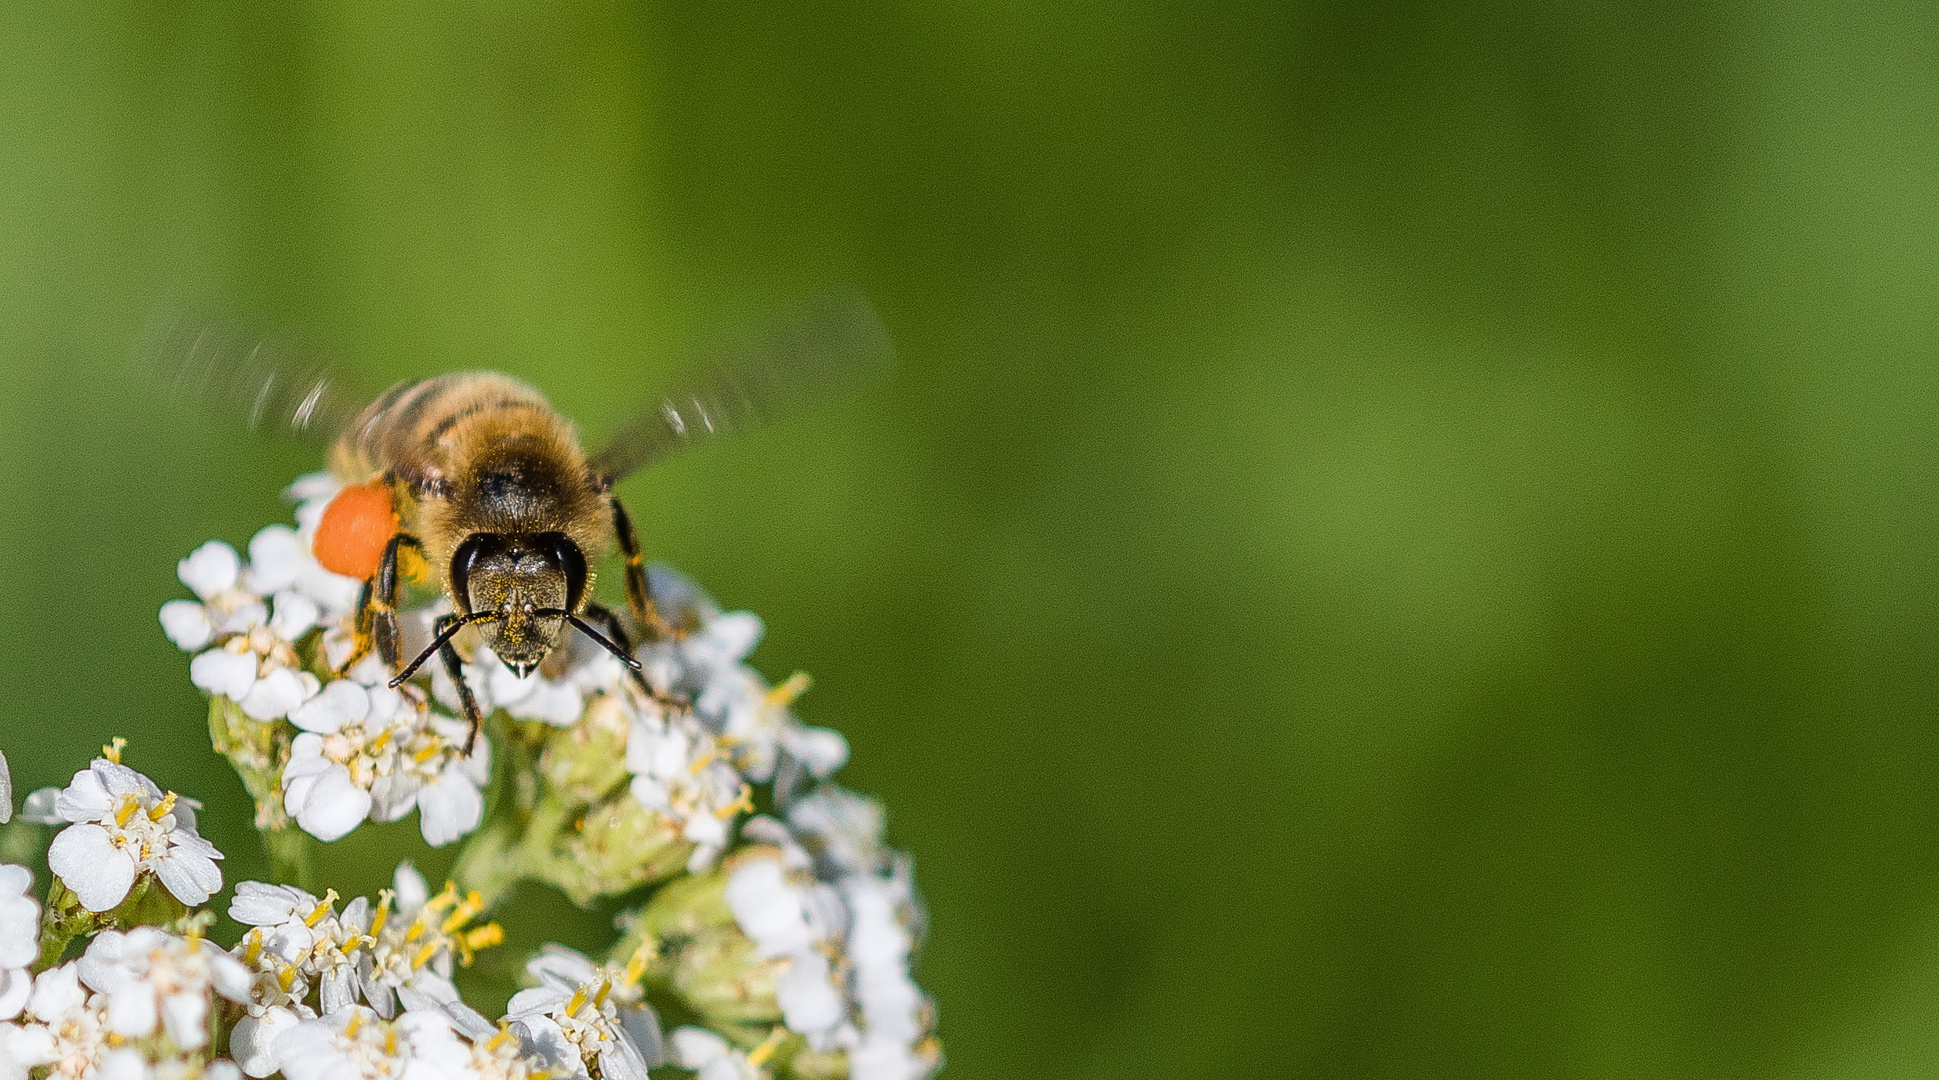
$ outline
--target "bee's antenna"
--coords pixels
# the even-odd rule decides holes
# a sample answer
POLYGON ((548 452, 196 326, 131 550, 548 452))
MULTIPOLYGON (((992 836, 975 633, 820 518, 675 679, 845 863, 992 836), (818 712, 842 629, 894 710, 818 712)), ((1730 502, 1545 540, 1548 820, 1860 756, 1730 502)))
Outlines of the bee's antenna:
POLYGON ((642 671, 642 664, 619 645, 597 631, 578 616, 563 609, 539 609, 532 614, 536 617, 560 617, 564 619, 634 671, 642 671))
POLYGON ((464 627, 476 622, 496 621, 502 616, 496 611, 470 613, 454 620, 398 675, 387 684, 390 688, 395 689, 413 676, 418 669, 464 627))

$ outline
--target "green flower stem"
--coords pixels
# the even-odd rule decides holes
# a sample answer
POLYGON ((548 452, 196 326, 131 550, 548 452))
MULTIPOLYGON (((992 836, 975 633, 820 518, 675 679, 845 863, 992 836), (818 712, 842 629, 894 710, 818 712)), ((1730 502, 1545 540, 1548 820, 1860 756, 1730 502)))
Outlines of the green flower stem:
POLYGON ((264 830, 262 836, 264 847, 270 863, 273 880, 294 885, 307 892, 318 892, 312 842, 306 834, 287 821, 281 826, 264 830))

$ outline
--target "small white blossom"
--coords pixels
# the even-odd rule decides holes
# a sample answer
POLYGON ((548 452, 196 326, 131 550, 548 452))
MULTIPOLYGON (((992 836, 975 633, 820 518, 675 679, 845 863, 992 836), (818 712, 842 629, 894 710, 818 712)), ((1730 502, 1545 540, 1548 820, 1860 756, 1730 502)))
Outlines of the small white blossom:
POLYGON ((761 620, 750 612, 722 612, 717 604, 688 579, 664 568, 653 568, 653 592, 685 621, 697 624, 692 632, 667 640, 646 643, 636 652, 648 680, 657 690, 687 696, 700 720, 731 750, 731 761, 749 780, 764 783, 775 779, 782 764, 790 762, 815 778, 826 778, 848 760, 846 740, 835 731, 803 725, 788 708, 808 686, 806 675, 797 675, 772 688, 745 660, 764 635, 761 620))
POLYGON ((788 1027, 809 1037, 833 1033, 848 1016, 842 993, 828 960, 829 953, 839 954, 848 916, 838 889, 814 878, 811 857, 772 819, 757 819, 749 824, 749 835, 777 845, 772 856, 750 851, 729 877, 724 897, 736 920, 762 957, 785 958, 789 965, 776 986, 776 998, 788 1027))
POLYGON ((46 1076, 63 1080, 88 1080, 95 1075, 107 1052, 110 1035, 105 1018, 105 1000, 90 996, 81 984, 76 964, 68 964, 46 970, 36 977, 24 1012, 16 1026, 0 1027, 0 1037, 4 1037, 4 1054, 18 1069, 46 1069, 46 1076))
POLYGON ((629 1022, 628 1014, 650 1015, 639 1002, 637 979, 613 968, 598 965, 574 951, 550 945, 528 965, 528 972, 540 979, 542 985, 518 992, 508 1004, 507 1021, 531 1055, 552 1069, 573 1077, 588 1078, 595 1063, 603 1080, 646 1080, 648 1066, 647 1049, 640 1045, 641 1024, 629 1022))
POLYGON ((450 1019, 439 1011, 411 1011, 390 1022, 363 1006, 350 1006, 317 1018, 302 1021, 277 1037, 273 1049, 278 1069, 287 1080, 397 1080, 401 1078, 461 1078, 467 1076, 472 1057, 470 1045, 458 1036, 450 1019))
MULTIPOLYGON (((288 1025, 317 1014, 329 1015, 362 999, 386 1020, 395 1015, 398 995, 410 995, 440 1005, 458 1000, 450 979, 455 963, 468 962, 476 950, 501 943, 503 935, 497 924, 471 925, 484 906, 477 893, 460 898, 452 885, 433 897, 419 874, 406 862, 395 871, 395 890, 383 892, 374 908, 362 897, 352 900, 339 915, 334 891, 320 899, 293 887, 252 882, 239 883, 229 915, 249 927, 234 954, 256 973, 257 989, 245 1038, 252 1050, 271 1042, 255 1030, 262 1025, 288 1025), (307 1001, 311 987, 318 989, 315 1008, 307 1001)), ((238 1053, 251 1076, 271 1064, 266 1058, 238 1053)))
POLYGON ((166 634, 185 651, 203 650, 190 663, 191 680, 206 692, 234 699, 248 716, 263 722, 281 718, 318 691, 318 679, 303 670, 293 644, 317 625, 322 616, 317 600, 292 588, 298 576, 294 564, 304 557, 291 530, 278 525, 259 532, 251 544, 252 562, 245 569, 233 548, 217 540, 203 545, 178 565, 179 575, 201 601, 175 600, 165 604, 159 614, 166 634))
POLYGON ((197 833, 191 804, 161 790, 141 773, 103 757, 75 775, 70 785, 59 794, 54 810, 69 826, 56 836, 48 852, 49 867, 90 911, 103 912, 121 903, 140 874, 152 872, 175 898, 190 906, 200 905, 221 888, 221 873, 214 863, 223 855, 197 833))
MULTIPOLYGON (((475 830, 483 815, 482 787, 489 777, 489 741, 479 738, 470 757, 462 755, 471 728, 463 722, 428 711, 416 689, 392 690, 380 684, 367 686, 354 679, 338 679, 289 717, 302 732, 292 742, 291 756, 283 775, 286 810, 307 833, 327 841, 339 839, 367 819, 381 822, 399 820, 415 808, 420 811, 420 827, 427 842, 439 847, 475 830)), ((370 679, 382 679, 380 665, 370 679)))
POLYGON ((39 948, 40 904, 31 896, 32 873, 24 867, 0 863, 0 1020, 8 1020, 18 1016, 25 1005, 32 986, 31 967, 38 958, 39 948))
POLYGON ((873 800, 825 785, 790 808, 792 827, 760 816, 748 822, 743 835, 764 845, 737 854, 724 896, 737 924, 763 957, 786 957, 789 965, 776 984, 776 999, 788 1028, 806 1036, 813 1050, 847 1049, 852 1080, 921 1080, 940 1066, 940 1053, 932 1036, 934 1007, 909 974, 924 919, 908 861, 882 844, 883 815, 873 800))
POLYGON ((13 813, 13 806, 12 783, 8 764, 4 753, 0 753, 0 824, 4 824, 10 821, 13 813))
POLYGON ((83 982, 106 999, 105 1016, 109 1031, 124 1038, 144 1039, 158 1032, 165 1033, 179 1051, 197 1050, 207 1045, 212 992, 238 1004, 248 1001, 252 978, 243 965, 211 943, 198 937, 176 936, 152 927, 139 927, 128 932, 106 931, 96 936, 76 965, 83 982))
POLYGON ((732 819, 749 807, 749 790, 722 750, 717 739, 685 712, 669 715, 649 700, 642 708, 634 709, 626 743, 625 765, 631 775, 630 792, 640 805, 675 822, 683 838, 696 845, 688 869, 697 872, 712 866, 728 843, 732 819))

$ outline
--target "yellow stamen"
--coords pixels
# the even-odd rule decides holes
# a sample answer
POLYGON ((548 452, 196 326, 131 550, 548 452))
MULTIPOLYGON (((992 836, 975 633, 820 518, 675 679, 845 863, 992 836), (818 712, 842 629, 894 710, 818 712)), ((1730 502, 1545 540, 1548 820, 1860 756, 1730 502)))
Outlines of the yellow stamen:
POLYGON ((441 932, 448 934, 452 933, 482 910, 483 904, 481 895, 474 891, 469 893, 444 921, 440 927, 441 932))
POLYGON ((394 895, 391 890, 382 890, 380 894, 380 899, 378 907, 373 917, 369 935, 373 940, 379 935, 386 924, 389 916, 394 895))
POLYGON ((437 942, 426 943, 412 958, 410 965, 413 970, 417 970, 426 964, 437 953, 439 946, 437 942))
POLYGON ((495 1053, 510 1041, 515 1038, 511 1033, 507 1025, 501 1022, 498 1032, 487 1040, 485 1047, 488 1053, 495 1053))
POLYGON ((278 975, 278 986, 284 993, 288 993, 296 981, 299 971, 296 966, 292 965, 283 968, 278 975))
POLYGON ((354 1010, 346 1025, 345 1032, 345 1038, 354 1038, 363 1024, 363 1013, 354 1010))
POLYGON ((121 737, 114 737, 109 744, 102 746, 102 756, 111 762, 117 764, 121 764, 122 752, 128 744, 128 740, 121 737))
POLYGON ((504 931, 498 923, 490 923, 469 931, 463 937, 463 942, 467 949, 475 950, 497 946, 504 941, 504 931))
POLYGON ((165 795, 162 801, 148 811, 148 815, 151 821, 158 822, 164 817, 171 813, 178 799, 177 793, 169 790, 165 795))
POLYGON ((263 949, 263 939, 260 927, 251 929, 245 940, 246 949, 245 954, 245 964, 253 967, 260 957, 263 949))
POLYGON ((610 980, 602 980, 593 1002, 595 1009, 602 1009, 613 988, 610 980))
POLYGON ((131 793, 123 796, 115 814, 115 819, 118 826, 125 827, 139 806, 139 799, 131 793))
POLYGON ((812 678, 805 672, 797 671, 782 683, 768 690, 765 695, 766 702, 772 706, 785 708, 790 705, 812 686, 812 678))
POLYGON ((381 752, 394 735, 396 729, 386 729, 368 744, 367 751, 372 754, 381 752))
POLYGON ((586 1002, 587 998, 586 989, 582 985, 572 996, 565 1011, 567 1016, 573 1016, 586 1002))
POLYGON ((313 928, 332 912, 335 901, 339 898, 334 889, 328 889, 323 899, 304 920, 306 926, 313 928))
POLYGON ((777 1025, 771 1031, 763 1043, 748 1053, 747 1059, 750 1064, 758 1068, 768 1060, 787 1036, 787 1028, 777 1025))
POLYGON ((630 957, 623 971, 623 979, 629 988, 637 986, 644 976, 646 969, 657 956, 657 941, 650 939, 645 941, 630 957))
POLYGON ((420 764, 427 762, 442 752, 444 748, 441 744, 434 742, 426 745, 412 755, 414 761, 420 764))
POLYGON ((710 747, 706 753, 697 758, 689 767, 690 775, 699 775, 702 771, 719 758, 718 750, 710 747))
POLYGON ((458 901, 458 895, 454 882, 447 881, 443 889, 436 895, 427 900, 423 910, 433 913, 441 912, 458 901))
POLYGON ((386 1054, 395 1059, 397 1052, 397 1035, 395 1027, 386 1029, 386 1037, 385 1042, 386 1050, 386 1054))
POLYGON ((751 787, 744 782, 740 788, 739 794, 735 801, 721 808, 715 812, 717 817, 726 820, 741 812, 753 812, 754 808, 751 798, 751 787))

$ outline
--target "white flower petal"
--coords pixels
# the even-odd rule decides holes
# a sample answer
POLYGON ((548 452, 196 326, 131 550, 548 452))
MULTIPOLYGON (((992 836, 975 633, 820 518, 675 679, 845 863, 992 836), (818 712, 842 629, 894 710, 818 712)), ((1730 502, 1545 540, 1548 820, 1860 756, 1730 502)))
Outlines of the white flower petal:
POLYGON ((31 791, 22 802, 19 817, 26 822, 47 825, 60 824, 65 820, 58 811, 58 801, 63 789, 50 786, 31 791))
MULTIPOLYGON (((31 992, 33 983, 32 978, 24 967, 0 968, 0 1022, 13 1019, 21 1013, 31 992)), ((5 1050, 0 1047, 0 1054, 5 1050)))
POLYGON ((245 697, 256 681, 259 660, 250 652, 236 653, 220 648, 200 653, 191 661, 190 676, 193 684, 209 693, 239 701, 245 697))
POLYGON ((250 559, 245 581, 251 591, 265 595, 279 592, 294 585, 305 562, 311 558, 296 530, 279 524, 265 527, 252 538, 248 546, 250 559))
POLYGON ((242 711, 253 719, 265 722, 282 718, 301 705, 309 695, 309 689, 296 672, 286 668, 276 668, 255 682, 239 703, 242 711))
POLYGON ((178 575, 182 582, 199 596, 206 600, 234 587, 238 581, 242 562, 233 547, 221 541, 212 540, 204 544, 178 563, 178 575))
POLYGON ((273 615, 269 623, 271 630, 286 641, 295 642, 320 621, 321 613, 316 601, 299 593, 285 591, 276 594, 273 601, 273 615))
POLYGON ((159 1019, 155 984, 145 979, 131 978, 123 981, 108 997, 106 1020, 108 1028, 117 1034, 133 1038, 145 1037, 155 1031, 159 1019))
POLYGON ((160 1003, 162 1027, 181 1049, 188 1050, 198 1049, 207 1044, 208 998, 204 992, 168 994, 160 1003))
POLYGON ((141 1053, 132 1047, 123 1047, 106 1054, 94 1073, 94 1080, 147 1080, 151 1072, 141 1053))
POLYGON ((112 909, 126 897, 136 875, 135 863, 125 851, 116 847, 104 829, 93 824, 76 824, 56 836, 48 851, 49 867, 77 897, 83 907, 92 912, 103 912, 112 909))
POLYGON ((477 828, 482 816, 483 802, 478 788, 456 763, 448 766, 437 779, 423 786, 417 797, 422 833, 427 843, 434 847, 440 847, 462 837, 477 828))
POLYGON ((849 747, 846 739, 838 732, 825 728, 803 726, 783 735, 783 743, 788 752, 805 764, 811 773, 819 779, 825 779, 848 761, 849 747))
POLYGON ((790 968, 777 983, 776 1000, 782 1009, 787 1027, 804 1034, 813 1034, 833 1030, 844 1018, 844 1005, 841 995, 831 981, 828 960, 822 953, 810 949, 793 956, 790 968))
POLYGON ((215 629, 204 606, 196 601, 177 599, 166 602, 160 610, 159 617, 165 635, 183 651, 194 651, 203 647, 214 637, 215 629))
POLYGON ((195 907, 207 902, 210 897, 221 889, 221 873, 212 860, 201 852, 178 848, 167 857, 156 861, 156 873, 167 890, 184 904, 195 907))
POLYGON ((246 1075, 259 1080, 276 1072, 278 1068, 274 1047, 279 1037, 298 1026, 299 1021, 296 1015, 285 1007, 271 1007, 260 1017, 246 1015, 239 1019, 230 1034, 230 1051, 237 1064, 246 1075))
POLYGON ((301 827, 319 840, 334 841, 348 834, 368 816, 372 803, 370 795, 354 783, 345 767, 334 764, 310 786, 295 815, 301 827))

